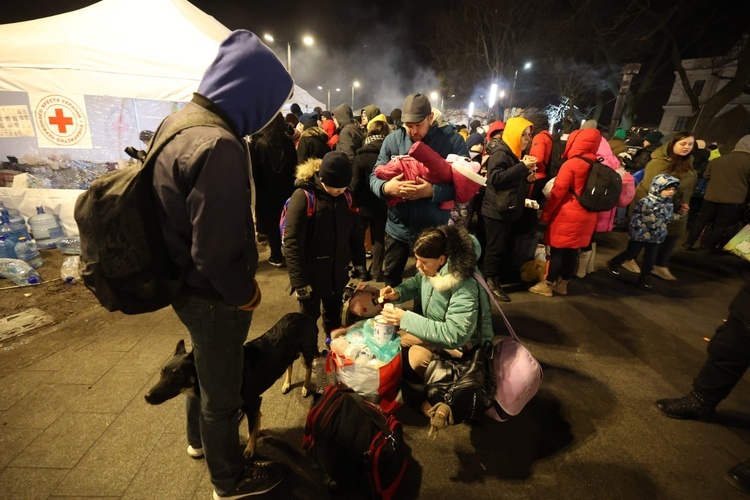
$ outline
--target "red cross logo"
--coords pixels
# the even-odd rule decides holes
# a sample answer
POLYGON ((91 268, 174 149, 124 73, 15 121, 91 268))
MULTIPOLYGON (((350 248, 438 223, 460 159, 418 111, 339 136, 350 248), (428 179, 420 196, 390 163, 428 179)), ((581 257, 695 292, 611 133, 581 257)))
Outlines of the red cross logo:
POLYGON ((61 108, 55 108, 55 117, 49 117, 48 120, 50 125, 58 127, 59 133, 64 134, 67 130, 66 125, 73 125, 73 119, 69 117, 65 117, 61 108))

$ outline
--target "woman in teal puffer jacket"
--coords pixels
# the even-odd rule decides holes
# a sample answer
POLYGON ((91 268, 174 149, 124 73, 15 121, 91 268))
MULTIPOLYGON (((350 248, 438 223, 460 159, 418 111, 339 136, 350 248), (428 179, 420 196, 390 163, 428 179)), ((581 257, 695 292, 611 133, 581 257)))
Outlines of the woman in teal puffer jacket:
POLYGON ((389 301, 401 303, 420 298, 422 306, 422 314, 395 307, 390 310, 384 309, 382 314, 389 322, 398 326, 405 357, 411 368, 422 378, 435 350, 444 349, 453 356, 461 357, 460 349, 471 342, 475 343, 478 337, 477 330, 481 309, 481 340, 493 338, 489 297, 473 275, 476 270, 476 262, 481 251, 478 241, 464 228, 452 225, 444 225, 438 227, 425 229, 415 241, 414 250, 418 274, 395 287, 388 286, 380 290, 380 296, 389 301))

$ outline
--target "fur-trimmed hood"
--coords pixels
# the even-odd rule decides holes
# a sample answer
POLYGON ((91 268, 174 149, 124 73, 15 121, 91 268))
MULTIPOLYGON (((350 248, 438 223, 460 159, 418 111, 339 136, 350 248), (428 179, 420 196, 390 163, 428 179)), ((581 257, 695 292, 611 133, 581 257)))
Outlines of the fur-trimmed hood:
POLYGON ((297 184, 309 182, 312 182, 316 172, 318 171, 323 160, 319 158, 311 158, 297 166, 295 174, 296 182, 297 184))
POLYGON ((448 244, 447 253, 447 261, 435 276, 428 278, 435 290, 442 291, 453 289, 465 280, 473 276, 481 249, 478 242, 465 228, 453 225, 447 225, 440 228, 445 232, 448 244))

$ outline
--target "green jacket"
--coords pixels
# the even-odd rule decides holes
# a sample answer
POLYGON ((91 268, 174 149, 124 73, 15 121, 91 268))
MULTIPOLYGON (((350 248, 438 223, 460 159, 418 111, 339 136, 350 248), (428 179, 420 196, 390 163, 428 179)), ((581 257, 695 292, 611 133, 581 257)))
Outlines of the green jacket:
MULTIPOLYGON (((677 178, 680 182, 678 190, 682 203, 689 204, 697 183, 697 175, 694 169, 691 168, 687 171, 679 175, 668 172, 670 163, 670 159, 667 154, 668 143, 656 149, 651 155, 651 159, 646 165, 643 178, 636 188, 636 193, 631 206, 634 207, 637 202, 648 194, 648 190, 655 176, 659 174, 668 174, 677 178)), ((667 224, 668 236, 679 236, 685 233, 687 229, 687 216, 667 224)))
MULTIPOLYGON (((400 295, 399 303, 406 302, 420 297, 423 310, 423 314, 406 311, 401 321, 400 328, 425 341, 438 347, 449 349, 461 348, 469 342, 475 343, 477 338, 477 325, 481 307, 482 331, 482 340, 490 340, 493 336, 490 300, 486 292, 474 278, 476 259, 464 252, 453 259, 449 257, 447 262, 434 277, 429 278, 420 273, 394 288, 400 295)), ((467 234, 475 255, 479 255, 480 249, 478 241, 474 237, 467 234)))

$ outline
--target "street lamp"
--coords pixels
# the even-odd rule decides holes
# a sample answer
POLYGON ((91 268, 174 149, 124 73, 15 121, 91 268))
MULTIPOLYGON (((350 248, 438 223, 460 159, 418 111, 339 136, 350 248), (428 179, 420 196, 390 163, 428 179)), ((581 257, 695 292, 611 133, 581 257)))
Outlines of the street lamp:
MULTIPOLYGON (((291 55, 291 50, 292 42, 287 40, 287 70, 291 77, 292 74, 291 55)), ((304 35, 302 39, 303 44, 311 47, 314 43, 314 38, 308 35, 304 35)), ((267 33, 262 36, 267 41, 273 43, 275 38, 270 34, 267 33)))
POLYGON ((356 87, 357 89, 360 85, 359 81, 354 80, 352 84, 352 109, 354 109, 355 89, 356 87))
MULTIPOLYGON (((509 106, 507 106, 511 109, 511 113, 513 113, 512 108, 513 110, 513 101, 515 90, 518 73, 518 68, 516 68, 514 73, 514 77, 513 84, 510 96, 509 106)), ((530 62, 526 62, 523 66, 523 70, 527 71, 528 70, 532 67, 532 63, 530 62)))
MULTIPOLYGON (((327 92, 327 110, 330 110, 330 102, 331 90, 333 89, 325 89, 321 86, 316 87, 320 90, 326 90, 327 92)), ((340 88, 335 88, 335 91, 338 92, 340 91, 340 88)))
POLYGON ((470 102, 468 114, 469 114, 468 121, 469 128, 471 126, 471 122, 474 112, 474 101, 470 102))

